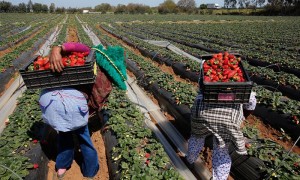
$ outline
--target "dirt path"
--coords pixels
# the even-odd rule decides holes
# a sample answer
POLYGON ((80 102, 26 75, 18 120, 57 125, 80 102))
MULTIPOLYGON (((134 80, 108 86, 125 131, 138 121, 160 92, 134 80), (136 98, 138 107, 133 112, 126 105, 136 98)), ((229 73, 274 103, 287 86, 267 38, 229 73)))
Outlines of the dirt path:
MULTIPOLYGON (((94 146, 97 151, 98 155, 98 161, 100 165, 100 169, 97 174, 94 178, 94 180, 107 180, 109 179, 109 175, 105 150, 105 147, 100 130, 92 131, 91 138, 94 146)), ((64 180, 80 180, 84 179, 81 172, 79 164, 74 160, 71 167, 66 173, 64 180)), ((49 169, 48 172, 47 180, 52 180, 57 179, 56 177, 55 166, 55 162, 54 160, 50 160, 48 164, 49 169)), ((77 32, 76 28, 70 27, 68 29, 68 36, 67 38, 68 42, 78 42, 79 40, 78 35, 77 37, 77 32)), ((100 119, 95 119, 98 120, 100 119)), ((76 154, 75 157, 76 159, 76 154)))
MULTIPOLYGON (((109 178, 105 150, 105 146, 100 131, 93 133, 92 136, 91 135, 92 141, 97 151, 98 155, 98 160, 100 165, 100 169, 97 174, 94 178, 96 180, 108 180, 109 178)), ((81 173, 80 167, 76 161, 74 160, 72 164, 72 166, 67 172, 64 179, 67 180, 80 180, 84 179, 84 178, 81 173)), ((48 167, 49 167, 47 180, 52 180, 56 179, 55 165, 55 161, 53 161, 51 160, 48 165, 48 167)))

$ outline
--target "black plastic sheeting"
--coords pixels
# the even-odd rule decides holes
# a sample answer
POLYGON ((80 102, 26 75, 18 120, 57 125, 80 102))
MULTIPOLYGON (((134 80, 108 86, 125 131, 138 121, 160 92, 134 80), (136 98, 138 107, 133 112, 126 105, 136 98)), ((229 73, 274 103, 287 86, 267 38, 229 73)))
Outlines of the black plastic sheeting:
POLYGON ((42 179, 47 179, 48 171, 48 163, 49 161, 47 157, 42 150, 42 148, 38 142, 37 144, 33 145, 32 146, 30 150, 30 151, 27 152, 25 156, 26 156, 31 159, 30 160, 29 162, 33 164, 36 163, 39 165, 38 169, 33 169, 29 170, 29 175, 28 175, 23 179, 27 180, 42 179))
POLYGON ((112 130, 108 129, 102 135, 104 140, 107 159, 107 163, 109 172, 109 176, 111 180, 116 180, 120 179, 120 173, 116 173, 120 168, 120 161, 114 161, 113 158, 113 153, 112 149, 118 144, 117 139, 115 134, 112 130))
MULTIPOLYGON (((32 142, 30 145, 30 150, 25 153, 26 157, 30 158, 29 162, 33 164, 38 164, 38 168, 36 169, 31 169, 30 168, 29 173, 30 174, 25 177, 26 180, 39 179, 47 179, 48 171, 48 165, 49 159, 47 155, 44 150, 45 148, 43 144, 39 143, 34 144, 32 142)), ((40 141, 42 140, 44 136, 47 131, 42 131, 48 129, 49 126, 41 122, 35 122, 31 128, 30 132, 28 132, 32 139, 36 139, 40 141)), ((50 151, 56 148, 51 147, 49 148, 48 146, 47 150, 50 151)))
MULTIPOLYGON (((177 105, 172 97, 172 93, 168 92, 162 88, 159 88, 157 84, 155 83, 150 84, 145 78, 144 80, 142 75, 144 74, 139 68, 136 63, 131 61, 132 60, 127 60, 127 65, 130 71, 139 76, 139 81, 142 81, 145 89, 151 91, 152 93, 158 101, 162 109, 170 113, 174 117, 176 122, 180 128, 179 131, 183 133, 189 132, 190 128, 190 110, 188 106, 182 105, 177 105)), ((263 161, 257 158, 253 157, 245 156, 236 154, 235 152, 231 151, 231 156, 233 164, 232 165, 232 173, 234 173, 235 179, 242 179, 240 180, 248 179, 255 180, 261 179, 262 172, 260 172, 258 167, 264 165, 263 161)), ((212 141, 207 141, 205 145, 212 147, 212 141)), ((188 134, 184 134, 185 136, 188 134)))
POLYGON ((5 86, 11 79, 11 77, 15 74, 16 70, 12 67, 10 67, 6 69, 7 70, 1 73, 0 74, 0 85, 1 83, 0 90, 0 94, 4 92, 6 87, 5 86))
POLYGON ((234 146, 229 146, 229 153, 231 157, 232 161, 232 166, 231 173, 230 175, 233 176, 234 179, 251 180, 257 180, 264 179, 265 174, 266 173, 260 169, 266 166, 264 164, 260 159, 247 155, 241 155, 237 154, 233 147, 234 146))
POLYGON ((291 87, 287 85, 286 86, 278 84, 275 82, 271 80, 268 80, 262 77, 255 75, 253 76, 251 76, 251 80, 258 84, 263 86, 263 87, 272 91, 276 91, 276 89, 282 93, 283 95, 295 100, 300 101, 300 91, 297 89, 291 87))
POLYGON ((194 82, 198 82, 199 78, 199 73, 188 70, 187 71, 186 65, 185 65, 181 63, 174 63, 172 67, 175 73, 180 75, 182 78, 186 78, 194 82))
POLYGON ((17 70, 22 67, 22 65, 30 60, 31 60, 31 56, 33 55, 34 51, 32 50, 25 52, 20 55, 17 59, 13 61, 14 66, 12 67, 8 67, 4 72, 0 73, 0 84, 2 84, 2 86, 0 86, 0 93, 3 93, 6 89, 5 90, 5 85, 9 82, 15 73, 19 71, 17 70))
POLYGON ((259 59, 250 58, 245 56, 241 56, 242 58, 247 60, 250 65, 264 67, 269 66, 267 67, 275 71, 276 72, 281 71, 292 74, 296 75, 299 79, 300 77, 300 70, 298 69, 293 68, 284 66, 285 65, 274 65, 277 63, 272 63, 264 61, 258 60, 259 59))
MULTIPOLYGON (((293 140, 296 140, 300 135, 300 126, 294 124, 291 120, 291 115, 285 114, 280 114, 271 110, 267 107, 263 105, 259 104, 257 104, 256 108, 254 111, 254 115, 261 116, 259 117, 264 117, 263 120, 265 122, 269 124, 273 127, 279 130, 282 128, 282 129, 290 135, 293 140)), ((300 141, 296 144, 299 145, 300 145, 300 141)))

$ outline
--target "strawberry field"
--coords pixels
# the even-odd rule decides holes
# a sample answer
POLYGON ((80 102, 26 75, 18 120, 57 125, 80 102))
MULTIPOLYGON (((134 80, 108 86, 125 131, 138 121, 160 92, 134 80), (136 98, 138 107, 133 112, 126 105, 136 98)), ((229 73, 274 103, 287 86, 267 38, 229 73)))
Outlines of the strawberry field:
MULTIPOLYGON (((104 46, 115 45, 123 46, 127 54, 127 70, 129 75, 160 108, 183 138, 181 144, 186 145, 190 127, 189 116, 191 107, 198 90, 198 82, 200 74, 200 64, 199 60, 211 55, 216 59, 221 53, 238 54, 239 58, 228 62, 222 58, 222 65, 234 66, 241 61, 251 80, 254 84, 254 89, 257 95, 258 104, 253 114, 246 119, 243 125, 243 131, 249 156, 238 156, 231 151, 233 162, 230 179, 300 179, 300 150, 299 146, 300 124, 300 17, 229 16, 181 15, 113 15, 91 14, 42 15, 36 14, 2 14, 0 20, 0 52, 1 112, 7 111, 6 104, 16 104, 9 107, 11 114, 0 119, 0 179, 31 179, 38 176, 49 179, 47 163, 51 162, 48 149, 56 149, 54 144, 48 136, 52 131, 45 132, 37 101, 39 90, 23 90, 15 103, 5 98, 20 75, 18 70, 26 64, 34 55, 47 56, 51 45, 60 44, 67 41, 82 42, 90 46, 95 45, 99 40, 104 46), (237 164, 243 159, 244 163, 237 164)), ((172 134, 161 126, 152 114, 150 119, 167 140, 169 147, 150 126, 144 115, 152 113, 149 109, 145 114, 128 97, 128 92, 114 90, 105 109, 108 113, 109 121, 105 131, 101 131, 104 140, 107 161, 103 162, 108 169, 107 175, 97 174, 97 180, 102 176, 111 179, 146 179, 150 177, 156 179, 186 179, 192 175, 196 180, 209 178, 210 168, 209 159, 203 151, 199 158, 204 164, 202 174, 189 169, 184 165, 183 158, 178 154, 186 152, 172 138, 172 134), (182 163, 184 168, 180 168, 178 162, 182 163), (181 169, 187 169, 187 173, 181 169), (203 174, 207 171, 208 175, 203 174)), ((245 80, 238 68, 231 72, 230 78, 224 79, 225 75, 229 76, 230 72, 223 72, 222 76, 216 77, 210 68, 220 63, 213 60, 204 64, 205 81, 220 82, 234 78, 237 82, 245 80)), ((22 85, 20 81, 11 96, 21 89, 22 85)), ((94 133, 100 133, 99 129, 95 128, 94 133)), ((32 69, 39 69, 38 65, 32 69)))

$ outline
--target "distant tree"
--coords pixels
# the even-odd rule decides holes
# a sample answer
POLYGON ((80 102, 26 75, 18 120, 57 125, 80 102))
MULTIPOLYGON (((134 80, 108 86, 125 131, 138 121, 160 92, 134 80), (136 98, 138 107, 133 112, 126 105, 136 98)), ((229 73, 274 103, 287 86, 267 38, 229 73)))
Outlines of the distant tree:
POLYGON ((61 8, 56 8, 55 12, 58 13, 65 13, 66 11, 67 10, 63 7, 61 8))
POLYGON ((80 11, 80 10, 76 8, 71 8, 70 6, 67 10, 68 13, 72 13, 73 14, 81 12, 80 11))
POLYGON ((4 1, 0 1, 0 12, 9 12, 12 6, 13 5, 9 2, 4 1))
POLYGON ((199 8, 202 9, 207 9, 207 5, 205 4, 201 4, 199 8))
POLYGON ((28 4, 27 5, 27 12, 32 12, 33 10, 33 4, 31 0, 29 0, 28 4))
POLYGON ((179 0, 177 4, 178 7, 185 12, 189 11, 193 11, 196 7, 196 5, 195 0, 179 0))
POLYGON ((15 5, 11 5, 13 6, 10 6, 9 12, 20 12, 19 7, 20 6, 15 5))
POLYGON ((126 11, 130 14, 140 14, 151 13, 151 9, 150 6, 143 5, 141 4, 129 3, 126 8, 126 11))
POLYGON ((34 3, 32 7, 33 11, 33 12, 38 13, 43 12, 43 5, 40 3, 34 3))
POLYGON ((47 5, 45 4, 43 4, 42 7, 42 12, 47 13, 49 12, 49 9, 47 5))
POLYGON ((25 3, 19 3, 18 7, 18 11, 22 13, 26 13, 27 10, 26 5, 25 3))
POLYGON ((158 12, 161 14, 173 13, 177 13, 178 11, 177 7, 173 0, 166 0, 158 6, 158 12))
POLYGON ((118 4, 116 8, 114 13, 117 14, 127 13, 126 12, 126 5, 118 4))
POLYGON ((55 4, 53 3, 51 3, 49 8, 49 12, 52 13, 56 12, 55 11, 55 4))
POLYGON ((101 4, 94 7, 96 8, 94 8, 96 12, 102 12, 100 13, 104 14, 109 11, 113 10, 112 9, 111 5, 107 3, 103 3, 101 4))

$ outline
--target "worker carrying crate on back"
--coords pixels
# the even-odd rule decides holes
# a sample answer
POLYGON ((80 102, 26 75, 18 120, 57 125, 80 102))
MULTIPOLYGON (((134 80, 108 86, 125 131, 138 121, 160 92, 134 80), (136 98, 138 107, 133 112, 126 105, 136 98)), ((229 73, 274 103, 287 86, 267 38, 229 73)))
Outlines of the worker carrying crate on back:
POLYGON ((243 155, 247 154, 244 137, 240 127, 243 120, 256 108, 256 100, 255 93, 251 92, 252 86, 252 82, 248 83, 249 78, 246 73, 245 75, 238 72, 243 72, 241 66, 237 64, 242 62, 234 56, 227 53, 221 53, 210 56, 202 57, 207 59, 201 65, 201 70, 199 84, 199 93, 195 99, 194 103, 191 109, 191 135, 188 141, 188 152, 186 158, 191 168, 198 157, 200 152, 204 146, 206 137, 213 135, 213 152, 212 156, 213 178, 215 180, 227 180, 231 167, 231 159, 228 148, 230 143, 232 143, 237 153, 243 155), (239 87, 240 86, 251 85, 250 89, 240 92, 239 87), (244 80, 239 82, 231 78, 237 76, 240 74, 244 80), (234 73, 231 77, 221 74, 227 70, 234 73), (217 78, 213 79, 216 75, 221 75, 217 78), (211 88, 207 86, 213 86, 217 88, 211 88), (236 95, 240 93, 241 95, 236 95))
POLYGON ((44 88, 41 93, 39 101, 44 121, 58 132, 58 154, 56 158, 56 167, 58 179, 62 179, 69 168, 70 168, 73 161, 74 153, 74 148, 73 135, 77 136, 82 154, 82 163, 80 167, 84 177, 93 178, 97 173, 99 169, 99 166, 96 149, 94 147, 90 137, 88 125, 88 119, 90 111, 99 111, 106 101, 112 89, 112 83, 121 89, 126 90, 126 78, 125 55, 123 48, 115 46, 105 49, 100 45, 93 47, 92 50, 84 44, 69 42, 59 46, 54 46, 49 57, 50 69, 54 72, 60 73, 64 71, 63 55, 66 54, 73 53, 71 58, 79 58, 72 52, 85 53, 95 52, 96 64, 94 70, 96 75, 94 83, 74 86, 66 86, 56 87, 44 88))

